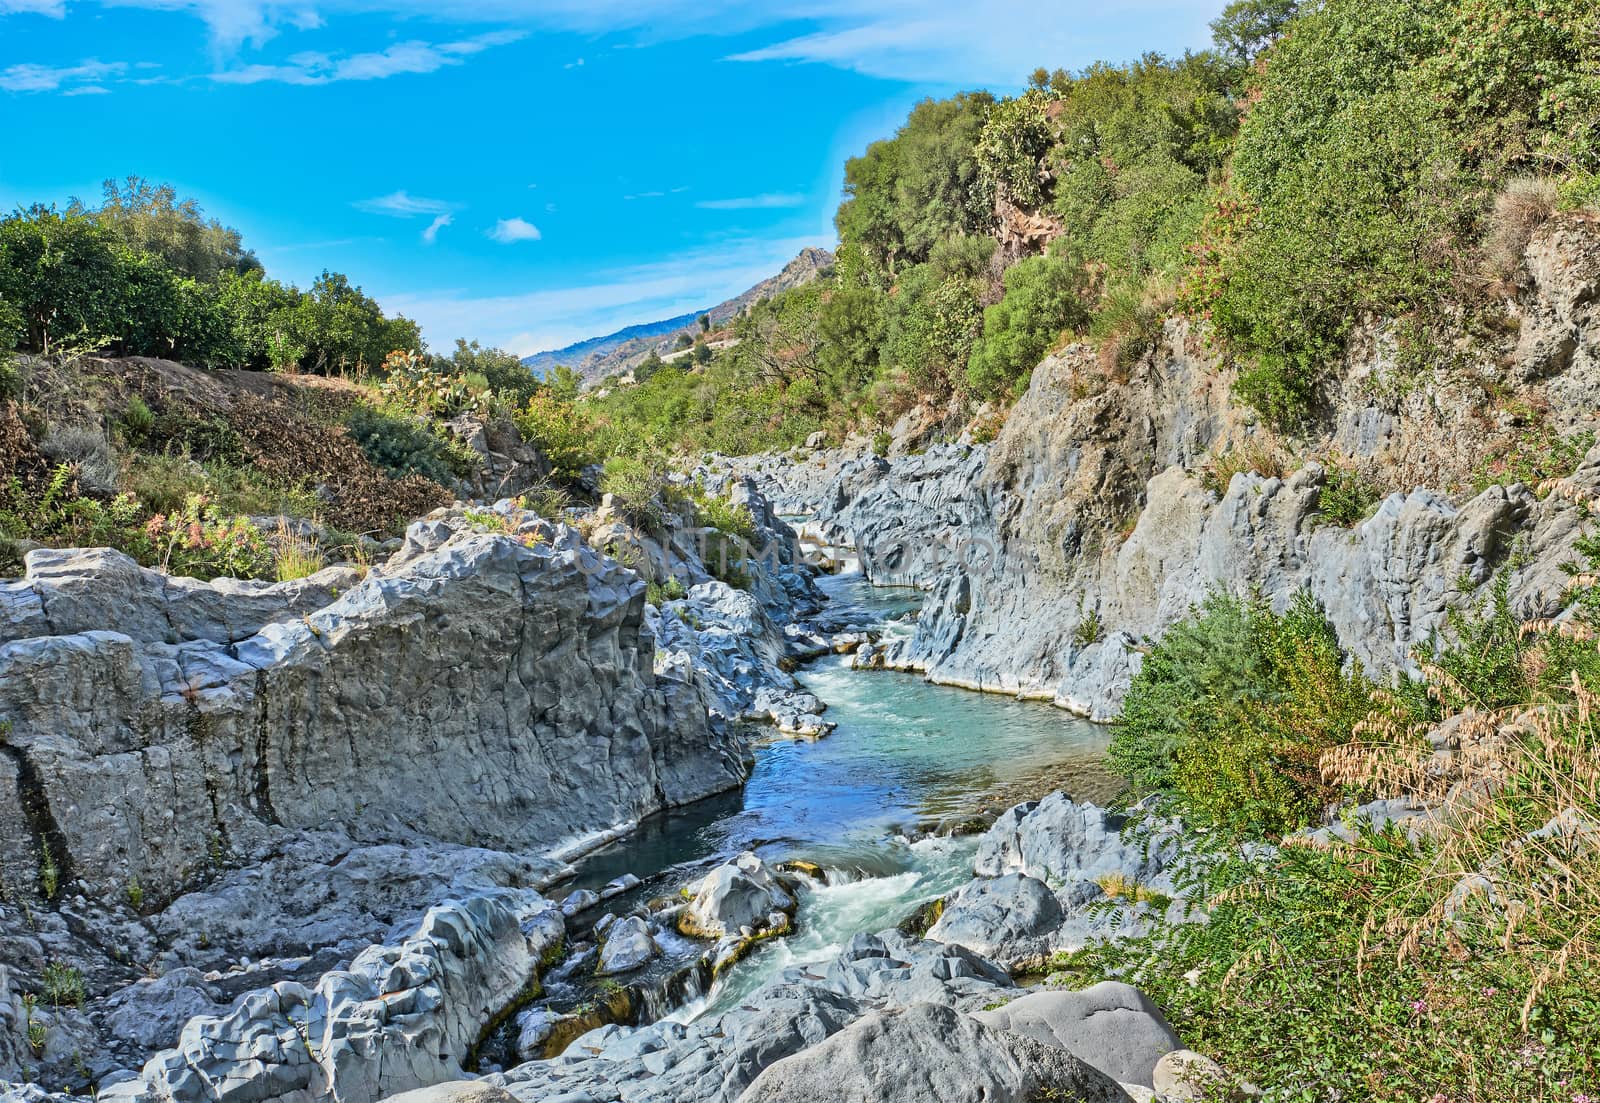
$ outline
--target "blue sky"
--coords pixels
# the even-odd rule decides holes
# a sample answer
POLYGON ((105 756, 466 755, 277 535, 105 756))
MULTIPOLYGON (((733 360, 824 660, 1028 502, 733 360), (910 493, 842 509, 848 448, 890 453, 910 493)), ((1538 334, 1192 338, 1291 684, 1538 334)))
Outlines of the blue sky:
POLYGON ((804 244, 830 245, 844 159, 893 129, 917 100, 975 86, 1015 93, 1029 71, 1203 46, 1220 0, 1144 0, 1112 5, 1073 0, 782 0, 757 5, 713 0, 493 0, 464 6, 401 0, 0 0, 0 104, 8 140, 0 158, 0 205, 98 197, 103 178, 133 174, 171 183, 243 234, 274 276, 304 285, 325 267, 344 272, 385 305, 420 320, 431 346, 447 349, 462 335, 526 353, 714 303, 774 272, 804 244))

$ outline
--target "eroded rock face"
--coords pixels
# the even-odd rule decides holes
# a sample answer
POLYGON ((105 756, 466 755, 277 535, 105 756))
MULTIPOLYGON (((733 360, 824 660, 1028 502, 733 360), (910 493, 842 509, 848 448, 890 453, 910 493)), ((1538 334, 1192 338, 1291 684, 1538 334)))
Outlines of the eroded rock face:
POLYGON ((439 520, 414 524, 402 552, 330 601, 332 585, 253 586, 244 605, 141 568, 113 552, 29 553, 29 578, 7 589, 6 641, 0 648, 0 705, 9 724, 1 805, 32 809, 33 831, 8 836, 0 848, 8 879, 33 880, 42 835, 61 873, 110 895, 135 876, 149 898, 168 897, 203 873, 217 850, 246 850, 276 830, 343 825, 367 837, 413 833, 452 843, 531 851, 738 784, 744 772, 732 741, 709 728, 694 685, 658 683, 643 622, 643 585, 632 573, 596 555, 573 531, 530 524, 529 541, 468 531, 439 520))
MULTIPOLYGON (((1293 451, 1354 465, 1394 493, 1351 529, 1325 524, 1321 501, 1330 473, 1317 463, 1235 473, 1225 487, 1208 486, 1207 469, 1217 456, 1270 452, 1274 438, 1231 398, 1232 377, 1181 320, 1169 321, 1154 351, 1124 374, 1107 375, 1089 345, 1073 345, 1041 363, 992 446, 940 445, 922 454, 879 458, 851 450, 730 462, 755 476, 784 507, 812 513, 836 542, 854 544, 869 578, 928 590, 915 636, 865 656, 864 665, 921 672, 940 683, 1046 699, 1099 720, 1113 717, 1140 662, 1140 650, 1214 590, 1259 591, 1279 610, 1304 588, 1322 604, 1343 645, 1379 681, 1399 670, 1415 674, 1415 655, 1496 570, 1511 564, 1511 592, 1520 615, 1535 619, 1559 612, 1563 591, 1560 571, 1584 514, 1572 501, 1513 484, 1472 491, 1486 479, 1510 479, 1509 455, 1529 428, 1484 396, 1483 379, 1506 380, 1519 402, 1539 411, 1536 431, 1557 439, 1595 428, 1600 389, 1600 235, 1592 221, 1559 216, 1533 234, 1511 311, 1518 325, 1465 351, 1467 368, 1453 362, 1417 377, 1398 368, 1395 337, 1379 325, 1358 331, 1327 389, 1325 416, 1293 451), (1511 549, 1520 540, 1529 554, 1512 565, 1511 549)), ((1600 492, 1600 450, 1590 452, 1569 482, 1582 493, 1600 492)))
POLYGON ((172 579, 110 551, 30 552, 28 577, 0 589, 0 880, 34 896, 26 924, 14 899, 0 903, 0 959, 12 967, 12 988, 39 992, 48 962, 81 969, 88 1005, 38 1010, 45 1043, 31 1047, 10 996, 0 1001, 0 1077, 79 1085, 173 1043, 184 1016, 276 979, 306 984, 370 943, 400 936, 431 903, 453 895, 548 885, 564 868, 550 857, 660 809, 737 786, 745 775, 742 741, 709 718, 709 693, 694 670, 656 674, 639 576, 589 548, 576 532, 506 507, 501 532, 480 532, 458 511, 444 511, 412 526, 400 551, 364 577, 341 568, 288 584, 172 579), (224 978, 216 984, 151 984, 141 978, 196 966, 224 978))
POLYGON ((972 1017, 991 1027, 1064 1048, 1088 1064, 1121 1083, 1152 1087, 1152 1073, 1159 1059, 1183 1046, 1159 1010, 1140 991, 1123 983, 1105 981, 1079 991, 1033 991, 992 1011, 979 1011, 972 1017))
POLYGON ((486 1024, 537 979, 541 962, 565 937, 560 909, 532 890, 506 890, 432 908, 414 934, 397 945, 373 946, 356 957, 348 969, 329 972, 311 989, 288 981, 245 995, 226 1015, 194 1018, 184 1027, 176 1049, 157 1054, 146 1064, 141 1080, 115 1087, 101 1097, 131 1103, 253 1103, 257 1101, 371 1103, 397 1093, 461 1078, 461 1066, 486 1024))

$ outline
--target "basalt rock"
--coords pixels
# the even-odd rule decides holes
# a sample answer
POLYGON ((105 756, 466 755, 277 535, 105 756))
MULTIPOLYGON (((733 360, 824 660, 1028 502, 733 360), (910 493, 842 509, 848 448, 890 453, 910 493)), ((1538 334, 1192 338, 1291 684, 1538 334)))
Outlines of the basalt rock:
POLYGON ((642 579, 567 529, 505 505, 495 526, 446 510, 410 527, 403 548, 363 577, 343 567, 285 584, 169 578, 108 550, 29 552, 27 577, 0 588, 0 878, 13 895, 0 904, 0 960, 10 966, 12 991, 40 991, 46 963, 70 965, 83 976, 86 1006, 38 1011, 46 1042, 34 1048, 10 997, 0 999, 0 1076, 79 1086, 172 1042, 182 1014, 276 981, 306 985, 371 942, 399 936, 435 900, 502 887, 542 887, 561 875, 560 855, 661 809, 737 786, 745 776, 743 741, 709 716, 711 694, 695 671, 656 673, 642 579), (202 984, 143 982, 194 966, 220 979, 202 984), (21 923, 17 891, 29 893, 30 924, 21 923))

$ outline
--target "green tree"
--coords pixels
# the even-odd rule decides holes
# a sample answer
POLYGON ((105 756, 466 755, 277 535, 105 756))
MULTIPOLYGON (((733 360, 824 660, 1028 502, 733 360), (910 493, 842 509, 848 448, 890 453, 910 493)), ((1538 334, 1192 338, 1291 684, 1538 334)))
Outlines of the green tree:
POLYGON ((927 99, 916 105, 894 138, 871 144, 865 154, 846 162, 845 197, 835 220, 842 242, 858 245, 876 265, 892 275, 902 264, 922 262, 936 242, 952 233, 985 229, 992 221, 992 204, 977 186, 980 172, 975 148, 995 98, 986 92, 971 92, 938 101, 927 99))
POLYGON ((1282 34, 1298 8, 1298 0, 1233 0, 1210 25, 1216 47, 1223 55, 1240 64, 1249 64, 1262 51, 1272 45, 1282 34))
POLYGON ((101 339, 116 334, 121 328, 121 309, 118 264, 109 233, 85 215, 36 204, 0 222, 0 295, 14 304, 23 318, 25 346, 46 353, 62 340, 101 339))
POLYGON ((469 342, 458 337, 454 353, 445 363, 452 374, 463 376, 478 375, 484 377, 491 391, 509 396, 515 404, 522 404, 537 390, 539 383, 530 370, 516 355, 497 348, 483 347, 475 340, 469 342))
POLYGON ((996 396, 1026 377, 1067 329, 1085 326, 1089 317, 1083 301, 1084 285, 1082 270, 1060 257, 1042 256, 1025 258, 1006 272, 1004 299, 984 311, 983 334, 973 348, 967 368, 967 383, 974 393, 983 397, 996 396))
POLYGON ((243 248, 240 232, 205 216, 194 199, 180 200, 171 184, 153 184, 137 176, 128 176, 125 181, 105 180, 102 205, 91 212, 74 200, 74 213, 86 213, 136 252, 156 254, 176 274, 212 284, 226 273, 241 274, 262 269, 254 254, 243 248))

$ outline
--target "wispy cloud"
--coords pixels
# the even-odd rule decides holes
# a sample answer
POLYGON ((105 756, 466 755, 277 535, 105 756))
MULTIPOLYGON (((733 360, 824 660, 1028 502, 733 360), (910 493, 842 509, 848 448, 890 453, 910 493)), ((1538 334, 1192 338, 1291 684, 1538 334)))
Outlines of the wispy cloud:
POLYGON ((16 64, 0 71, 0 89, 15 92, 41 92, 56 91, 64 87, 85 86, 121 77, 130 67, 124 62, 102 62, 97 59, 87 59, 75 65, 55 67, 31 63, 16 64))
POLYGON ((313 52, 303 52, 292 55, 279 64, 257 63, 214 72, 210 78, 219 83, 243 85, 272 82, 303 86, 318 86, 339 81, 383 79, 401 74, 427 74, 448 66, 462 64, 465 59, 496 46, 506 45, 527 36, 525 31, 501 30, 461 40, 436 44, 415 40, 394 44, 380 51, 341 55, 313 52))
MULTIPOLYGON (((740 61, 822 64, 893 80, 951 84, 1016 84, 1041 61, 1073 68, 1103 57, 1125 58, 1138 48, 1141 36, 1128 34, 1129 28, 1162 28, 1160 45, 1169 52, 1202 45, 1221 0, 1129 0, 1113 5, 1082 0, 777 0, 757 5, 741 0, 706 0, 690 7, 677 0, 483 0, 449 8, 452 19, 520 28, 500 35, 535 30, 638 36, 640 43, 700 35, 756 35, 770 29, 773 42, 733 54, 740 61)), ((317 0, 315 5, 277 0, 99 0, 104 3, 190 13, 206 23, 219 53, 225 56, 247 42, 260 47, 285 28, 309 28, 343 15, 386 15, 401 19, 440 16, 437 0, 317 0)), ((399 57, 353 63, 350 71, 375 70, 375 76, 434 69, 496 43, 480 37, 453 43, 403 43, 379 54, 401 51, 399 57)), ((303 84, 361 77, 332 77, 339 64, 336 58, 318 69, 282 63, 228 70, 223 77, 237 82, 279 80, 303 84)), ((54 16, 69 14, 64 0, 0 0, 0 12, 35 11, 54 16)))
POLYGON ((487 236, 501 244, 511 244, 519 242, 540 240, 542 236, 537 227, 520 217, 514 217, 507 219, 500 219, 492 229, 487 232, 487 236))
POLYGON ((765 193, 752 196, 705 200, 695 203, 696 207, 711 210, 746 210, 791 208, 803 206, 806 201, 805 195, 794 193, 765 193))
POLYGON ((430 223, 421 233, 421 240, 428 245, 435 245, 440 230, 452 224, 456 213, 464 205, 444 200, 414 196, 402 189, 384 196, 356 201, 351 206, 366 213, 405 219, 421 217, 431 217, 430 223))
POLYGON ((431 245, 436 242, 439 231, 453 222, 453 215, 448 213, 441 213, 434 218, 427 228, 423 231, 421 236, 424 243, 431 245))
POLYGON ((413 196, 403 189, 380 197, 355 201, 352 206, 363 212, 401 218, 411 218, 424 215, 437 216, 448 214, 458 209, 457 204, 444 200, 413 196))
POLYGON ((66 13, 64 0, 0 0, 0 15, 27 13, 42 15, 57 19, 64 18, 66 13))
POLYGON ((742 291, 776 272, 804 246, 820 244, 817 240, 796 238, 777 241, 737 240, 664 258, 659 262, 601 273, 583 286, 480 297, 457 290, 399 293, 377 289, 385 310, 398 311, 420 322, 431 345, 446 348, 458 336, 473 337, 523 355, 558 347, 628 325, 702 309, 742 291))

